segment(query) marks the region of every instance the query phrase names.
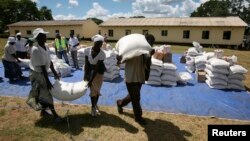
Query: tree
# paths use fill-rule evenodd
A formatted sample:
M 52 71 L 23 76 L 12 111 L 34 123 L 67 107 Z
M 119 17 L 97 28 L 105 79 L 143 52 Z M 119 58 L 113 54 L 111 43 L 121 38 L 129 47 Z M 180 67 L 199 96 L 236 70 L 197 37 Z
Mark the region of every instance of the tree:
M 50 9 L 49 10 L 46 6 L 42 6 L 44 7 L 41 7 L 40 12 L 40 20 L 53 20 L 52 14 L 50 13 L 52 13 Z
M 87 18 L 87 20 L 91 19 L 92 20 L 98 25 L 104 22 L 103 21 L 103 20 L 96 18 Z
M 0 33 L 2 33 L 7 29 L 7 25 L 13 23 L 20 21 L 29 21 L 48 20 L 53 20 L 53 18 L 51 14 L 51 10 L 46 7 L 42 7 L 41 10 L 38 9 L 36 3 L 31 1 L 32 0 L 0 0 Z
M 145 16 L 131 16 L 133 17 L 129 17 L 132 18 L 145 18 Z
M 230 16 L 230 12 L 229 11 L 230 5 L 229 1 L 222 1 L 214 0 L 210 0 L 203 4 L 202 3 L 200 7 L 198 7 L 195 11 L 191 13 L 191 17 L 221 17 Z

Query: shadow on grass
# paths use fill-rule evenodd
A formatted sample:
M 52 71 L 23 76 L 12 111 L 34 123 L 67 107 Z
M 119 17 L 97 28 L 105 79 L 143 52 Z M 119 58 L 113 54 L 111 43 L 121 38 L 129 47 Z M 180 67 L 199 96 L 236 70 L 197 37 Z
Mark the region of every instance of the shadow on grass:
M 101 112 L 101 116 L 93 117 L 88 113 L 84 114 L 69 115 L 68 117 L 70 126 L 70 130 L 71 134 L 75 136 L 80 134 L 80 133 L 84 131 L 84 127 L 96 128 L 100 128 L 102 126 L 110 126 L 114 127 L 123 128 L 127 131 L 134 134 L 138 132 L 138 129 L 130 124 L 126 122 L 117 116 L 110 114 L 109 114 L 105 112 Z M 35 126 L 36 126 L 44 128 L 51 128 L 56 130 L 62 133 L 67 133 L 70 131 L 69 130 L 66 117 L 63 118 L 63 122 L 58 124 L 54 123 L 52 117 L 45 117 L 40 119 L 35 122 Z
M 185 137 L 193 136 L 192 135 L 190 132 L 184 130 L 180 130 L 180 128 L 179 127 L 175 125 L 171 122 L 165 120 L 159 119 L 152 120 L 147 118 L 143 118 L 145 119 L 147 124 L 141 127 L 145 128 L 144 129 L 144 131 L 147 135 L 148 139 L 148 141 L 166 141 L 170 140 L 183 141 L 187 141 L 187 140 Z M 127 113 L 125 111 L 124 115 L 133 118 L 133 114 Z

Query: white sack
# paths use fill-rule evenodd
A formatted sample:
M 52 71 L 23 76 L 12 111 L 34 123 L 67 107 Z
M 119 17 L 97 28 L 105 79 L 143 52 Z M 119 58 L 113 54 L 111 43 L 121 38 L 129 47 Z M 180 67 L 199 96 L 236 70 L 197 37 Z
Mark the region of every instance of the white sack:
M 177 83 L 176 82 L 168 81 L 162 81 L 161 84 L 167 86 L 177 86 Z
M 189 74 L 191 73 L 185 72 L 180 72 L 179 75 L 179 80 L 184 83 L 187 83 L 185 82 L 189 81 L 193 79 L 191 75 Z
M 82 81 L 73 83 L 64 82 L 56 80 L 54 84 L 53 83 L 53 87 L 50 92 L 51 92 L 52 96 L 57 99 L 60 100 L 66 101 L 70 101 L 75 100 L 79 98 L 85 94 L 87 90 L 87 83 L 86 81 Z
M 245 87 L 240 86 L 233 84 L 228 84 L 227 88 L 229 89 L 242 90 L 244 91 L 245 89 Z
M 229 74 L 229 70 L 226 68 L 217 68 L 213 67 L 210 65 L 206 64 L 206 69 L 208 69 L 213 73 L 218 73 L 226 75 Z
M 227 81 L 228 81 L 228 77 L 226 75 L 219 73 L 214 72 L 214 73 L 209 70 L 210 69 L 205 69 L 205 71 L 209 77 L 214 78 L 221 79 Z
M 210 88 L 219 89 L 226 89 L 227 87 L 228 86 L 217 84 L 218 85 L 213 85 L 209 83 L 212 81 L 207 80 L 205 81 Z
M 244 74 L 248 72 L 249 71 L 240 65 L 234 65 L 229 68 L 230 72 L 230 74 L 233 74 L 240 73 Z
M 229 67 L 229 63 L 224 60 L 216 58 L 213 58 L 209 60 L 208 63 L 209 64 L 213 67 L 220 68 L 228 68 Z
M 29 66 L 30 62 L 30 59 L 24 59 L 18 58 L 21 62 L 17 64 L 21 67 L 30 68 Z
M 212 78 L 207 75 L 206 76 L 207 80 L 209 81 L 211 85 L 222 85 L 226 86 L 227 85 L 227 81 L 223 80 L 224 79 Z
M 120 39 L 119 40 L 116 45 L 116 49 L 118 52 L 119 56 L 123 56 L 122 57 L 121 63 L 122 62 L 126 60 L 134 57 L 139 56 L 143 54 L 149 54 L 149 53 L 152 49 L 148 42 L 147 41 L 144 35 L 138 34 L 131 34 L 126 36 L 125 36 Z
M 161 81 L 168 81 L 175 82 L 179 79 L 177 78 L 179 77 L 170 75 L 164 74 L 161 76 Z
M 147 81 L 146 84 L 151 85 L 156 85 L 160 86 L 161 84 L 161 82 L 157 81 Z
M 235 73 L 237 74 L 230 74 L 228 77 L 229 81 L 231 79 L 236 79 L 241 80 L 241 81 L 246 79 L 246 78 L 243 74 L 239 73 Z
M 176 71 L 177 69 L 176 65 L 175 65 L 171 63 L 163 63 L 163 69 L 169 70 L 173 70 Z
M 176 71 L 167 70 L 163 70 L 162 73 L 162 75 L 166 75 L 164 74 L 175 76 L 177 77 L 178 75 Z

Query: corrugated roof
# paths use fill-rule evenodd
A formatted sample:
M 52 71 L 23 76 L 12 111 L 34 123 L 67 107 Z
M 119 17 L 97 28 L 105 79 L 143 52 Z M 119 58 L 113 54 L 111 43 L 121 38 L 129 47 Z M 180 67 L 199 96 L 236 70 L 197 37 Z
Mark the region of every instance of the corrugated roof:
M 55 26 L 70 25 L 82 25 L 83 23 L 87 21 L 88 20 L 55 20 L 51 21 L 22 21 L 7 25 L 10 27 L 11 26 Z
M 122 18 L 110 19 L 106 21 L 99 25 L 100 26 L 102 27 L 107 26 L 247 26 L 247 25 L 243 20 L 238 17 L 187 17 L 183 18 Z

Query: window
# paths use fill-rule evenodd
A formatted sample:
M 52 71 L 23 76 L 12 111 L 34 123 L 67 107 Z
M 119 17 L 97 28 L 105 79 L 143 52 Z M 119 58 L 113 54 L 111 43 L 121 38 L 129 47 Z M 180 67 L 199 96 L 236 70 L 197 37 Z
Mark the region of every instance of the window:
M 60 33 L 60 31 L 59 30 L 55 30 L 55 33 Z
M 231 31 L 224 31 L 223 35 L 223 39 L 226 40 L 230 40 L 231 36 Z
M 144 30 L 142 31 L 143 35 L 147 35 L 148 34 L 148 30 Z
M 26 31 L 27 35 L 31 35 L 31 30 L 28 30 Z
M 162 30 L 161 32 L 161 36 L 167 36 L 168 34 L 168 30 Z
M 183 38 L 185 39 L 189 39 L 190 33 L 190 31 L 188 30 L 184 30 L 183 33 Z
M 127 35 L 131 34 L 131 30 L 125 30 L 125 35 Z
M 108 30 L 108 35 L 111 37 L 113 37 L 113 30 Z
M 71 33 L 75 34 L 74 30 L 70 30 L 70 35 Z
M 209 31 L 202 31 L 202 39 L 209 39 Z
M 15 34 L 19 33 L 19 30 L 15 30 Z

